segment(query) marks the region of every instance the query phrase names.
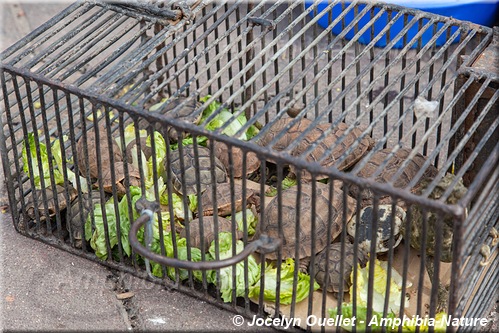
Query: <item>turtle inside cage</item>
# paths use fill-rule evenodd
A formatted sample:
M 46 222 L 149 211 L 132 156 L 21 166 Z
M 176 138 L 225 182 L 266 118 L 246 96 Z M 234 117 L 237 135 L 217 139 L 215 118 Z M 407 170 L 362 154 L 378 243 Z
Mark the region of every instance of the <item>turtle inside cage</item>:
M 490 308 L 492 295 L 475 290 L 481 286 L 496 291 L 497 205 L 497 111 L 497 76 L 472 69 L 476 61 L 498 43 L 494 30 L 398 6 L 367 3 L 332 1 L 326 6 L 299 2 L 241 3 L 237 2 L 124 4 L 94 1 L 76 3 L 2 53 L 2 159 L 15 227 L 20 232 L 107 265 L 174 287 L 244 315 L 267 312 L 274 316 L 333 318 L 341 311 L 361 316 L 480 316 Z M 376 34 L 372 24 L 386 21 L 385 28 Z M 303 328 L 319 326 L 302 320 Z M 404 26 L 400 31 L 390 30 L 395 24 Z M 316 23 L 327 18 L 326 28 Z

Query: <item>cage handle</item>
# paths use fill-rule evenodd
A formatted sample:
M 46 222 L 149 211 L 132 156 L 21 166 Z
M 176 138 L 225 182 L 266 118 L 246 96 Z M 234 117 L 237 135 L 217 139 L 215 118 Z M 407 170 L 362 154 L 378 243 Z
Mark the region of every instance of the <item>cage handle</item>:
M 150 202 L 141 197 L 136 204 L 136 208 L 141 212 L 139 217 L 131 226 L 129 234 L 129 241 L 131 246 L 136 252 L 148 260 L 153 261 L 161 265 L 192 270 L 212 270 L 234 265 L 248 257 L 249 255 L 257 250 L 261 253 L 268 253 L 276 251 L 281 244 L 281 239 L 272 238 L 265 234 L 261 234 L 259 238 L 247 244 L 245 248 L 239 253 L 233 257 L 217 261 L 211 261 L 195 262 L 166 257 L 151 251 L 150 247 L 152 239 L 152 225 L 154 218 L 154 211 L 159 208 L 159 204 L 155 202 Z M 138 241 L 137 234 L 140 228 L 145 225 L 145 236 L 146 248 Z M 150 274 L 150 270 L 148 262 L 146 261 L 148 274 Z

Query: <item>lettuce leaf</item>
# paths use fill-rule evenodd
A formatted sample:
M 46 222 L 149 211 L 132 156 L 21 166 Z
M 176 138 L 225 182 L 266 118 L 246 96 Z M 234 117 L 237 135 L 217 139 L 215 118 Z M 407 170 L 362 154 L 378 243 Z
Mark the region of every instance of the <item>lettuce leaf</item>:
M 355 322 L 351 321 L 350 322 L 355 325 L 357 332 L 364 332 L 368 323 L 371 328 L 372 332 L 380 332 L 382 326 L 376 325 L 376 323 L 381 323 L 381 319 L 384 318 L 382 312 L 373 311 L 371 320 L 367 321 L 367 307 L 363 306 L 357 306 L 356 311 Z M 353 311 L 353 307 L 352 303 L 343 303 L 341 309 L 341 314 L 343 318 L 347 318 L 351 319 L 354 318 Z M 330 318 L 336 318 L 338 313 L 337 308 L 330 308 L 328 310 Z M 353 332 L 353 325 L 345 326 L 345 320 L 341 320 L 341 327 L 349 332 Z M 385 318 L 394 318 L 396 317 L 394 313 L 388 313 Z M 386 327 L 386 332 L 395 331 L 390 327 Z
M 258 218 L 253 212 L 251 209 L 247 208 L 246 211 L 246 217 L 248 236 L 250 236 L 254 235 L 256 231 L 255 229 L 258 222 Z M 243 215 L 243 211 L 240 211 L 235 214 L 235 220 L 237 224 L 237 228 L 242 232 L 244 232 Z M 229 216 L 225 217 L 229 220 L 231 220 L 231 216 Z
M 188 260 L 187 252 L 188 254 L 187 247 L 186 238 L 177 238 L 177 255 L 179 260 Z M 197 262 L 201 261 L 201 251 L 199 248 L 191 247 L 191 257 L 190 261 Z M 180 280 L 184 280 L 188 279 L 188 271 L 184 269 L 179 269 L 179 276 Z M 167 273 L 169 277 L 173 280 L 175 280 L 175 268 L 171 267 L 167 267 Z M 199 281 L 202 281 L 202 271 L 193 271 L 193 277 Z M 173 257 L 173 246 L 172 251 L 170 257 Z M 170 239 L 171 242 L 171 236 Z
M 87 240 L 90 240 L 90 245 L 99 259 L 106 260 L 108 256 L 106 244 L 104 221 L 104 217 L 101 204 L 95 204 L 93 213 L 95 225 L 95 229 L 92 234 L 91 215 L 88 216 L 85 226 L 85 236 Z M 117 232 L 117 228 L 116 224 L 117 218 L 114 206 L 114 200 L 112 196 L 104 205 L 105 216 L 107 221 L 110 246 L 111 250 L 118 244 Z M 121 239 L 120 239 L 122 247 L 126 255 L 130 256 L 131 252 L 131 248 L 129 243 L 128 236 L 130 228 L 130 223 L 128 218 L 120 214 L 120 225 Z
M 77 188 L 77 183 L 76 178 L 79 177 L 80 181 L 81 191 L 84 193 L 88 193 L 89 191 L 88 185 L 85 178 L 81 176 L 77 176 L 70 168 L 66 167 L 67 177 L 69 181 L 70 181 L 74 188 Z M 53 157 L 56 162 L 57 167 L 59 170 L 63 170 L 62 152 L 60 145 L 60 140 L 55 139 L 52 144 L 52 153 Z M 68 140 L 67 136 L 63 136 L 63 140 L 66 141 Z
M 387 262 L 381 262 L 377 259 L 375 259 L 374 275 L 373 302 L 373 311 L 379 312 L 383 312 L 387 282 Z M 402 296 L 402 279 L 398 273 L 392 267 L 390 284 L 389 285 L 390 291 L 388 307 L 389 311 L 393 312 L 397 314 L 400 308 Z M 365 268 L 358 267 L 357 274 L 357 298 L 359 306 L 367 306 L 368 292 L 369 266 L 369 260 Z M 352 286 L 350 289 L 350 297 L 353 298 L 353 291 L 354 271 L 352 270 L 351 276 Z M 409 300 L 406 296 L 405 307 L 409 307 Z M 411 287 L 409 285 L 405 287 Z
M 348 318 L 351 319 L 355 318 L 356 332 L 365 332 L 367 325 L 371 327 L 372 332 L 381 332 L 381 328 L 384 327 L 386 332 L 399 332 L 399 327 L 397 324 L 400 319 L 392 312 L 387 313 L 386 317 L 384 317 L 382 312 L 373 311 L 371 320 L 367 320 L 367 307 L 363 306 L 358 306 L 356 310 L 356 316 L 354 317 L 352 303 L 343 303 L 341 309 L 341 314 L 344 319 Z M 419 332 L 429 332 L 429 327 L 428 322 L 423 321 L 423 324 L 418 326 L 414 325 L 409 316 L 408 320 L 403 322 L 402 332 L 416 332 L 416 327 L 419 327 Z M 446 313 L 440 312 L 435 315 L 434 328 L 434 332 L 446 332 L 447 327 L 445 321 Z M 330 318 L 335 318 L 338 314 L 337 308 L 330 308 L 328 310 Z M 353 325 L 343 325 L 347 322 L 342 319 L 342 328 L 349 332 L 353 332 Z
M 230 122 L 221 133 L 229 136 L 234 136 L 243 126 L 247 121 L 245 113 L 241 114 L 231 121 L 233 114 L 228 108 L 222 108 L 216 117 L 204 126 L 208 130 L 213 131 L 223 126 L 227 123 Z M 219 101 L 214 101 L 209 104 L 203 112 L 200 123 L 204 123 L 205 120 L 218 109 L 223 105 Z M 249 140 L 256 135 L 259 131 L 255 125 L 251 125 L 246 131 L 241 134 L 238 138 L 245 141 Z M 200 98 L 200 101 L 204 103 L 208 101 L 211 97 L 211 94 Z
M 293 291 L 294 271 L 295 263 L 293 258 L 288 258 L 281 264 L 280 281 L 280 304 L 291 304 L 293 296 Z M 275 302 L 276 298 L 277 268 L 271 264 L 267 264 L 265 269 L 264 282 L 264 300 L 268 301 Z M 303 300 L 309 295 L 310 283 L 310 275 L 298 271 L 298 277 L 296 293 L 296 302 L 299 302 Z M 260 283 L 257 283 L 250 288 L 249 297 L 258 297 L 260 293 Z M 316 290 L 320 287 L 318 283 L 314 281 L 314 290 Z
M 24 141 L 22 152 L 23 170 L 28 177 L 32 178 L 37 189 L 42 189 L 41 180 L 43 177 L 45 187 L 47 188 L 52 185 L 50 177 L 51 173 L 53 174 L 56 185 L 64 185 L 64 178 L 61 172 L 55 167 L 56 165 L 55 161 L 52 161 L 53 170 L 49 166 L 49 158 L 46 145 L 41 142 L 37 142 L 33 133 L 28 133 L 28 142 Z M 42 174 L 40 174 L 36 148 L 37 144 L 40 151 L 40 157 L 42 170 Z M 33 174 L 30 173 L 29 168 L 29 163 L 28 159 L 27 146 L 29 147 L 30 153 L 32 170 Z
M 244 296 L 246 286 L 244 282 L 244 260 L 236 264 L 236 286 L 233 286 L 232 281 L 232 274 L 233 266 L 226 267 L 219 270 L 220 280 L 220 284 L 219 286 L 222 298 L 224 302 L 232 302 L 232 290 L 235 289 L 236 293 L 236 297 Z M 220 260 L 226 259 L 232 257 L 232 234 L 227 232 L 221 232 L 219 235 L 219 256 Z M 260 267 L 253 256 L 248 256 L 248 286 L 251 287 L 259 280 L 260 274 Z M 212 241 L 208 253 L 213 261 L 215 257 L 215 241 Z M 244 248 L 244 244 L 240 239 L 236 243 L 236 254 L 241 252 Z M 217 283 L 216 274 L 217 271 L 213 271 L 208 278 L 208 281 L 215 284 Z

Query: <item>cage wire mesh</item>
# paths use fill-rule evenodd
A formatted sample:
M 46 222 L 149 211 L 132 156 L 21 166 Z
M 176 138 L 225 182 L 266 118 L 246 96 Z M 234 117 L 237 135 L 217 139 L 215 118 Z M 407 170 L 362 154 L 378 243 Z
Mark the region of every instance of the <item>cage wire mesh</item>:
M 357 316 L 435 316 L 443 312 L 452 316 L 481 317 L 491 308 L 498 285 L 497 253 L 498 189 L 497 72 L 475 69 L 474 64 L 498 46 L 492 29 L 402 7 L 370 2 L 191 2 L 111 3 L 92 1 L 73 4 L 2 53 L 2 159 L 14 225 L 19 232 L 87 258 L 181 290 L 238 313 L 304 318 L 312 314 L 324 319 L 350 310 Z M 302 320 L 297 327 L 328 330 L 332 327 Z M 325 28 L 316 24 L 320 18 L 328 20 Z M 382 22 L 381 32 L 373 27 Z

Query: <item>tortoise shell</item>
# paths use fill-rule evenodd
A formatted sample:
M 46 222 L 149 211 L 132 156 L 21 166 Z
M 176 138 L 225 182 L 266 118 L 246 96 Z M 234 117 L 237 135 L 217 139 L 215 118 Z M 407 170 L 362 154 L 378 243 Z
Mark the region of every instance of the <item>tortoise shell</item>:
M 388 163 L 383 167 L 381 171 L 374 179 L 378 183 L 390 183 L 397 188 L 405 188 L 415 178 L 417 174 L 422 168 L 427 159 L 426 157 L 418 153 L 411 159 L 401 174 L 397 179 L 392 180 L 393 176 L 401 169 L 401 165 L 407 160 L 412 150 L 405 148 L 399 149 L 390 159 L 391 148 L 386 148 L 375 153 L 361 170 L 356 175 L 362 178 L 371 178 L 380 167 L 383 162 L 389 158 Z M 361 194 L 361 201 L 362 206 L 372 205 L 373 193 L 368 189 L 364 189 Z M 422 175 L 421 180 L 430 177 L 435 177 L 438 171 L 435 166 L 430 164 Z M 378 199 L 380 204 L 390 204 L 392 200 L 390 196 L 382 196 Z M 350 193 L 354 198 L 358 198 L 358 187 L 353 184 L 350 188 Z M 419 189 L 420 181 L 411 190 L 414 194 Z M 403 202 L 400 203 L 404 206 Z
M 284 130 L 284 128 L 294 119 L 288 118 L 281 118 L 271 125 L 267 124 L 260 132 L 264 134 L 255 142 L 262 147 L 268 146 L 275 137 Z M 292 128 L 298 125 L 294 125 L 291 129 L 278 140 L 271 148 L 277 151 L 281 151 L 287 148 L 291 141 L 291 136 L 287 134 L 291 131 L 293 133 L 297 132 Z
M 342 257 L 341 247 L 343 247 L 341 243 L 330 244 L 329 249 L 327 247 L 317 254 L 314 261 L 314 265 L 315 279 L 322 289 L 325 289 L 330 292 L 338 293 L 340 290 L 340 286 L 343 285 L 343 292 L 349 292 L 349 289 L 352 284 L 350 278 L 354 265 L 354 245 L 347 242 L 344 243 L 344 257 Z M 367 257 L 363 251 L 358 251 L 357 256 L 357 262 L 364 268 L 367 261 Z M 341 262 L 343 262 L 343 272 L 341 269 Z
M 204 250 L 203 248 L 204 252 L 207 252 L 209 248 L 211 243 L 215 238 L 215 216 L 206 216 L 202 218 L 203 228 Z M 189 237 L 190 245 L 197 248 L 201 249 L 200 223 L 200 219 L 193 219 L 189 224 Z M 232 222 L 227 219 L 222 217 L 218 217 L 218 233 L 223 232 L 232 232 Z M 243 233 L 236 228 L 236 235 L 237 239 L 241 239 L 243 237 Z M 185 228 L 183 228 L 180 234 L 181 237 L 186 238 L 187 232 Z
M 377 222 L 376 242 L 375 249 L 376 253 L 384 253 L 389 251 L 389 247 L 392 219 L 394 217 L 394 229 L 393 233 L 395 238 L 393 242 L 393 248 L 399 245 L 402 239 L 401 227 L 405 220 L 406 214 L 404 210 L 399 206 L 395 206 L 395 214 L 392 213 L 392 205 L 378 205 Z M 359 218 L 358 234 L 357 236 L 359 247 L 362 250 L 366 253 L 370 253 L 371 249 L 371 242 L 374 238 L 374 234 L 372 226 L 374 210 L 372 206 L 367 206 L 360 211 Z M 357 216 L 354 215 L 347 224 L 347 233 L 354 239 L 356 235 Z
M 127 191 L 124 180 L 125 180 L 125 173 L 124 166 L 125 162 L 119 161 L 114 164 L 114 169 L 115 183 L 117 194 L 121 196 L 126 195 Z M 129 178 L 129 186 L 140 186 L 140 172 L 131 164 L 127 163 Z M 111 168 L 103 172 L 102 177 L 102 183 L 104 191 L 108 193 L 112 193 L 113 187 Z M 98 188 L 99 184 L 99 180 L 94 183 L 94 186 Z
M 77 161 L 80 173 L 85 177 L 87 176 L 87 170 L 89 170 L 91 178 L 99 178 L 99 174 L 111 170 L 111 162 L 109 144 L 106 127 L 101 123 L 99 126 L 99 142 L 97 143 L 96 138 L 95 127 L 92 127 L 87 133 L 87 140 L 86 144 L 89 164 L 87 165 L 85 157 L 85 141 L 83 136 L 78 140 L 76 148 L 77 150 Z M 122 152 L 114 137 L 111 141 L 112 145 L 111 150 L 115 163 L 123 160 Z M 99 153 L 101 165 L 97 165 L 97 155 Z
M 197 148 L 198 152 L 197 158 L 199 168 L 196 168 L 196 157 L 194 153 L 194 149 L 192 145 L 182 146 L 183 156 L 180 155 L 180 149 L 172 151 L 170 157 L 171 162 L 170 164 L 173 186 L 176 191 L 181 194 L 189 195 L 197 193 L 197 183 L 199 180 L 201 192 L 203 192 L 214 183 L 222 183 L 226 182 L 226 171 L 222 162 L 218 158 L 214 157 L 215 165 L 211 165 L 210 154 L 210 150 L 201 146 Z M 163 179 L 167 179 L 166 169 L 167 171 L 167 159 L 164 159 L 164 166 Z M 215 178 L 213 181 L 211 176 L 212 168 L 214 168 Z M 182 190 L 182 178 L 184 179 L 186 188 Z M 181 157 L 183 161 L 183 168 L 181 168 Z
M 233 176 L 236 178 L 241 178 L 256 171 L 260 167 L 261 161 L 254 152 L 250 152 L 246 153 L 238 147 L 232 147 L 232 164 Z M 229 171 L 231 166 L 229 155 L 229 148 L 225 143 L 221 142 L 216 142 L 213 146 L 214 153 L 217 158 L 223 163 L 227 171 Z M 245 175 L 243 175 L 243 163 L 244 157 L 246 160 L 246 166 Z
M 344 160 L 340 164 L 336 166 L 338 170 L 347 170 L 357 163 L 374 145 L 374 140 L 369 136 L 365 136 L 361 138 L 362 134 L 362 130 L 356 127 L 351 130 L 348 134 L 345 134 L 349 127 L 346 123 L 341 122 L 326 135 L 323 133 L 331 128 L 331 124 L 327 123 L 323 123 L 318 125 L 309 132 L 292 152 L 292 156 L 299 156 L 305 153 L 312 144 L 317 144 L 316 148 L 311 152 L 306 154 L 306 160 L 310 162 L 318 161 L 322 159 L 320 163 L 322 167 L 329 167 L 334 165 L 360 137 L 360 141 L 352 152 L 348 154 Z M 311 180 L 311 174 L 303 169 L 301 178 Z M 322 179 L 327 178 L 325 175 L 318 175 L 316 179 Z M 325 153 L 332 147 L 334 147 L 331 152 L 324 157 Z M 338 140 L 345 135 L 341 142 L 337 144 Z M 296 174 L 295 169 L 291 167 L 292 172 Z M 302 119 L 302 123 L 306 120 L 310 122 L 308 119 Z
M 28 201 L 26 208 L 26 212 L 29 218 L 30 218 L 36 222 L 35 203 L 34 196 L 36 196 L 37 206 L 41 222 L 56 215 L 57 209 L 60 212 L 67 208 L 70 203 L 77 197 L 77 191 L 70 185 L 65 186 L 56 185 L 56 192 L 55 194 L 50 185 L 46 190 L 35 190 Z M 66 196 L 66 186 L 69 196 L 69 204 L 66 197 Z M 46 203 L 44 200 L 43 192 L 45 192 L 46 198 Z M 47 206 L 47 211 L 45 207 L 45 202 Z M 57 206 L 56 203 L 55 196 L 57 199 Z
M 83 234 L 82 235 L 83 226 L 86 222 L 89 213 L 93 211 L 96 204 L 101 204 L 101 199 L 100 191 L 95 190 L 88 193 L 83 193 L 81 200 L 77 200 L 73 201 L 71 208 L 71 220 L 66 224 L 67 229 L 73 236 L 74 241 L 73 246 L 76 248 L 81 248 L 82 244 Z M 80 210 L 80 201 L 82 205 L 82 210 Z M 106 202 L 107 198 L 103 201 Z
M 204 191 L 201 198 L 203 209 L 203 215 L 207 216 L 212 215 L 224 216 L 231 215 L 231 203 L 234 202 L 235 213 L 242 210 L 243 198 L 243 189 L 241 185 L 232 183 L 234 194 L 231 193 L 231 184 L 227 182 L 216 185 L 216 193 L 217 205 L 216 214 L 214 214 L 215 210 L 213 199 L 213 194 L 211 190 Z M 247 204 L 254 203 L 253 197 L 255 192 L 247 188 L 246 193 Z
M 281 247 L 282 258 L 295 258 L 295 249 L 297 245 L 299 259 L 307 258 L 321 251 L 327 244 L 327 229 L 329 215 L 331 215 L 331 240 L 333 240 L 341 233 L 343 216 L 343 193 L 337 185 L 333 189 L 333 202 L 329 202 L 329 185 L 317 182 L 314 193 L 312 184 L 302 183 L 298 212 L 297 207 L 298 186 L 294 186 L 281 192 L 282 206 L 282 233 L 279 232 L 278 225 L 279 221 L 278 208 L 279 196 L 274 197 L 265 208 L 263 230 L 257 229 L 255 239 L 262 232 L 273 238 L 280 238 L 282 242 Z M 347 196 L 345 221 L 350 219 L 355 208 L 355 200 Z M 311 249 L 312 239 L 312 218 L 313 194 L 315 195 L 315 250 Z M 269 259 L 273 260 L 277 259 L 277 252 L 266 254 Z M 296 236 L 296 230 L 298 222 L 297 217 L 299 217 L 300 226 L 298 240 Z
M 340 123 L 328 134 L 324 136 L 324 131 L 331 129 L 331 124 L 327 123 L 318 124 L 315 128 L 310 128 L 312 121 L 307 118 L 303 118 L 291 127 L 287 133 L 276 142 L 272 148 L 278 151 L 284 150 L 292 143 L 297 140 L 304 130 L 309 132 L 290 153 L 292 156 L 299 156 L 309 149 L 312 144 L 318 144 L 312 152 L 307 153 L 306 160 L 310 162 L 321 160 L 331 146 L 335 146 L 331 152 L 319 163 L 323 166 L 328 167 L 334 165 L 336 161 L 342 157 L 345 153 L 362 135 L 362 130 L 358 128 L 353 128 L 342 140 L 336 147 L 335 145 L 339 138 L 343 136 L 349 127 L 344 123 Z M 336 167 L 340 170 L 345 170 L 351 167 L 359 161 L 374 145 L 372 138 L 368 136 L 364 136 L 353 151 Z M 262 146 L 267 146 L 293 119 L 284 118 L 279 120 L 270 128 L 266 132 L 256 143 Z M 302 172 L 302 178 L 306 180 L 311 180 L 311 174 L 304 169 Z M 322 175 L 318 175 L 317 179 L 323 179 L 328 177 Z M 296 174 L 295 168 L 291 165 L 291 171 Z
M 195 113 L 196 109 L 200 108 L 202 104 L 198 100 L 194 98 L 189 98 L 182 96 L 180 96 L 175 98 L 171 98 L 164 103 L 168 103 L 166 107 L 162 112 L 167 117 L 176 119 L 188 123 L 197 124 L 201 118 L 202 112 Z M 168 135 L 170 139 L 174 142 L 179 141 L 179 131 L 172 127 L 168 131 Z M 181 133 L 181 140 L 186 136 L 186 133 Z M 181 103 L 185 103 L 182 107 L 177 108 Z
M 437 228 L 436 230 L 437 222 L 440 218 L 436 212 L 427 210 L 427 232 L 425 240 L 426 242 L 426 254 L 430 256 L 434 256 L 437 249 L 441 249 L 441 255 L 440 260 L 446 262 L 452 262 L 452 257 L 453 227 L 454 220 L 453 216 L 447 214 L 443 215 L 442 228 L 442 244 L 436 244 Z M 404 223 L 402 227 L 402 232 L 405 238 L 410 240 L 411 246 L 417 250 L 421 250 L 421 245 L 423 241 L 423 231 L 424 221 L 423 216 L 424 212 L 419 205 L 414 205 L 410 234 L 408 235 Z M 447 173 L 437 184 L 428 197 L 435 200 L 439 200 L 451 185 L 456 178 L 454 174 Z M 457 204 L 460 199 L 466 194 L 467 190 L 463 183 L 462 179 L 459 179 L 451 193 L 445 201 L 446 204 Z M 418 189 L 416 194 L 421 195 L 433 180 L 431 177 L 421 181 L 421 185 Z
M 133 163 L 134 159 L 138 158 L 137 157 L 137 141 L 135 137 L 134 139 L 129 142 L 126 147 L 126 153 L 125 151 L 126 161 L 129 163 Z M 143 152 L 146 159 L 147 161 L 152 156 L 153 152 L 151 147 L 147 145 L 147 138 L 145 137 L 141 137 L 140 140 L 140 147 L 142 152 Z

